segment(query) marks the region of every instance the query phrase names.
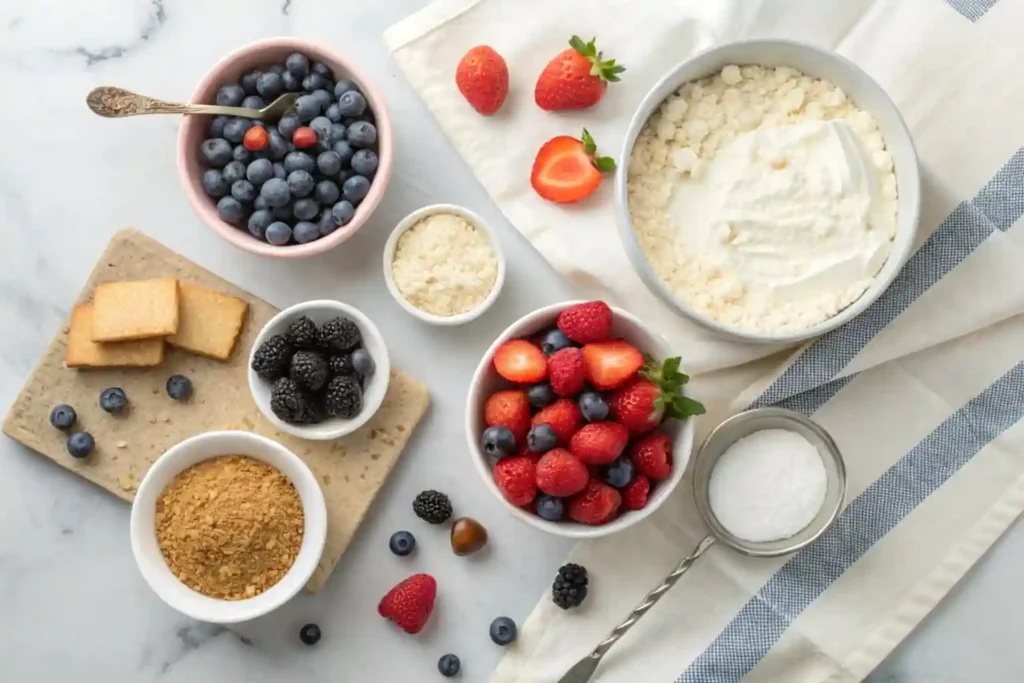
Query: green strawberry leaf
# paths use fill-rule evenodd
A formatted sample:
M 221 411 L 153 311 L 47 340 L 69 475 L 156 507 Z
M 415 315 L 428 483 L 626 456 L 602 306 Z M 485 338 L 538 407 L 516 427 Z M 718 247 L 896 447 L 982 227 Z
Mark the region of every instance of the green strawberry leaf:
M 690 417 L 704 414 L 706 410 L 703 404 L 693 399 L 683 396 L 675 396 L 666 411 L 669 417 L 682 420 Z
M 589 42 L 585 42 L 583 39 L 576 35 L 573 35 L 569 41 L 569 45 L 583 56 L 590 58 L 597 58 L 598 56 L 596 49 L 596 37 L 591 39 Z
M 679 370 L 681 362 L 681 357 L 672 357 L 665 360 L 662 366 L 662 375 L 667 378 L 672 378 L 679 374 Z
M 584 146 L 584 152 L 592 157 L 596 152 L 597 148 L 596 143 L 592 136 L 586 128 L 584 128 L 582 133 L 581 140 Z
M 595 159 L 595 167 L 602 173 L 610 173 L 616 171 L 616 162 L 610 157 L 600 156 Z

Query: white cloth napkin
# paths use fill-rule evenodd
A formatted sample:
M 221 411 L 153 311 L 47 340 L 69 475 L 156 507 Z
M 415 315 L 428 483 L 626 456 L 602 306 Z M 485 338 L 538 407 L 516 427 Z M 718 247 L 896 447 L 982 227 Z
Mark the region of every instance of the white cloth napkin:
M 845 456 L 849 472 L 848 504 L 837 526 L 818 544 L 787 558 L 753 560 L 716 547 L 606 656 L 595 681 L 860 681 L 927 613 L 1024 509 L 1024 274 L 1024 84 L 1018 74 L 1024 59 L 1024 0 L 440 0 L 385 33 L 397 62 L 501 210 L 552 264 L 590 297 L 600 297 L 630 309 L 667 335 L 694 376 L 694 392 L 710 407 L 697 438 L 723 417 L 751 405 L 780 404 L 811 415 L 833 434 Z M 535 196 L 527 181 L 533 156 L 543 140 L 587 126 L 607 153 L 615 156 L 639 99 L 671 67 L 706 46 L 747 37 L 786 37 L 829 47 L 851 58 L 877 79 L 899 105 L 919 148 L 923 179 L 922 244 L 883 298 L 851 323 L 797 350 L 764 357 L 775 349 L 724 342 L 684 322 L 648 293 L 621 249 L 605 190 L 577 207 L 552 206 Z M 570 558 L 590 568 L 592 594 L 578 613 L 562 612 L 544 595 L 491 680 L 512 683 L 553 681 L 604 637 L 704 534 L 686 481 L 660 511 L 632 531 L 577 546 Z M 545 62 L 573 34 L 598 37 L 600 46 L 629 69 L 596 109 L 555 116 L 538 110 L 532 100 L 532 84 Z M 468 47 L 483 43 L 493 45 L 508 61 L 514 89 L 498 117 L 480 118 L 464 102 L 454 86 L 454 66 Z

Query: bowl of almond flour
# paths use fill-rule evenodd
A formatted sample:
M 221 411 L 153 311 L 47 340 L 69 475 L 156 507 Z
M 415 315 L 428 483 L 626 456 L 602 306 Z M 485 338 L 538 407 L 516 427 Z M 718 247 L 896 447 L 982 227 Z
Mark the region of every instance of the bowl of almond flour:
M 733 340 L 762 343 L 787 343 L 807 339 L 836 328 L 868 308 L 891 283 L 913 250 L 920 210 L 920 183 L 916 150 L 898 109 L 879 84 L 853 63 L 827 50 L 789 41 L 759 40 L 721 45 L 681 63 L 652 88 L 633 117 L 620 158 L 615 192 L 620 236 L 630 260 L 649 289 L 683 317 Z
M 223 431 L 196 435 L 174 446 L 157 459 L 140 483 L 132 508 L 130 528 L 132 551 L 144 579 L 168 605 L 193 618 L 210 623 L 235 623 L 261 616 L 284 604 L 304 586 L 318 565 L 326 539 L 326 510 L 323 494 L 314 475 L 299 457 L 275 441 L 249 432 Z

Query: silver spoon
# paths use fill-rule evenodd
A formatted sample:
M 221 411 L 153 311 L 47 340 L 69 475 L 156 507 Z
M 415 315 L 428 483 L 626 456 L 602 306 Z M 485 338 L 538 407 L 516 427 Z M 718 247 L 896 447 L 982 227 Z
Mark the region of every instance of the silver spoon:
M 701 446 L 695 459 L 693 475 L 693 487 L 698 509 L 710 532 L 687 557 L 683 559 L 661 584 L 647 594 L 638 606 L 599 644 L 564 675 L 557 683 L 587 683 L 595 672 L 601 660 L 618 640 L 668 592 L 697 559 L 718 541 L 741 553 L 755 557 L 775 557 L 794 552 L 818 540 L 838 518 L 845 496 L 846 482 L 845 467 L 840 451 L 827 432 L 813 421 L 799 413 L 779 408 L 770 407 L 751 410 L 730 417 L 715 428 Z M 721 526 L 713 514 L 708 501 L 708 485 L 713 468 L 720 456 L 739 439 L 764 429 L 786 429 L 798 433 L 817 447 L 827 473 L 826 497 L 818 514 L 811 524 L 790 538 L 767 542 L 749 542 L 734 536 Z
M 299 93 L 287 93 L 282 95 L 266 106 L 260 109 L 214 105 L 169 102 L 134 93 L 121 88 L 110 86 L 101 86 L 90 91 L 86 99 L 87 104 L 92 111 L 101 116 L 112 118 L 117 118 L 148 114 L 190 114 L 223 115 L 247 118 L 263 121 L 271 121 L 276 120 L 290 109 Z

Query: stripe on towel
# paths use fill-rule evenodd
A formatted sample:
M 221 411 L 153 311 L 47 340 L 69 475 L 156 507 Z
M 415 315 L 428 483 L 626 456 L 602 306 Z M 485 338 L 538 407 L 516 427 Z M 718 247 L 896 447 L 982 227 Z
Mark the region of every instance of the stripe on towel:
M 963 16 L 973 22 L 975 22 L 982 18 L 986 12 L 992 8 L 999 0 L 946 0 L 947 4 Z

